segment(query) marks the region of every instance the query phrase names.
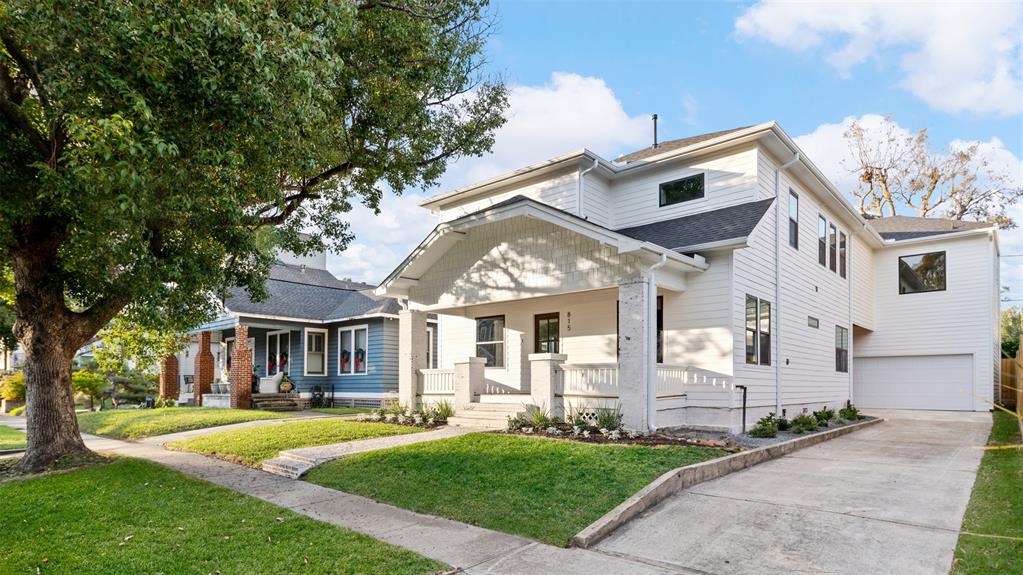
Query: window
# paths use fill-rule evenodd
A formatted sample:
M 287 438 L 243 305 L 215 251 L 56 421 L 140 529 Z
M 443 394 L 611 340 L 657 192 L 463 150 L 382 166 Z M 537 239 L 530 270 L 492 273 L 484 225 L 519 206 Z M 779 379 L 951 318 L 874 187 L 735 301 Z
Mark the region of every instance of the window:
M 504 367 L 504 336 L 505 320 L 503 315 L 491 317 L 477 318 L 476 323 L 476 356 L 484 358 L 486 367 Z
M 813 329 L 818 329 L 819 327 L 819 319 L 811 316 L 808 316 L 807 323 L 808 327 L 815 328 Z
M 797 194 L 789 189 L 789 245 L 798 250 L 798 224 L 799 198 Z
M 770 324 L 771 314 L 771 304 L 764 300 L 760 300 L 752 295 L 746 295 L 746 333 L 745 337 L 746 351 L 746 363 L 750 364 L 771 365 L 771 347 L 770 338 L 771 328 Z
M 659 193 L 660 206 L 662 207 L 692 200 L 699 199 L 704 197 L 704 173 L 695 175 L 665 183 L 660 184 Z
M 946 253 L 942 251 L 899 257 L 899 293 L 904 294 L 942 291 L 946 289 Z
M 835 350 L 836 372 L 848 373 L 848 362 L 849 338 L 848 329 L 840 326 L 836 325 L 835 338 Z
M 306 328 L 305 337 L 304 375 L 326 375 L 327 370 L 326 361 L 326 347 L 327 331 L 322 329 L 310 328 Z
M 267 333 L 266 370 L 267 376 L 275 375 L 282 372 L 290 374 L 290 331 L 277 331 Z
M 368 365 L 368 326 L 362 325 L 358 326 L 343 327 L 338 329 L 339 362 L 338 367 L 338 375 L 366 374 Z
M 847 237 L 844 232 L 840 232 L 839 239 L 839 274 L 842 278 L 846 278 L 847 272 Z
M 436 342 L 436 326 L 430 325 L 427 329 L 427 347 L 426 364 L 428 369 L 437 369 L 437 354 L 435 350 Z
M 826 220 L 823 216 L 819 216 L 818 225 L 818 260 L 821 265 L 827 266 L 827 224 Z
M 556 311 L 555 313 L 539 314 L 534 317 L 534 349 L 535 353 L 559 353 L 559 315 Z
M 830 271 L 836 271 L 837 257 L 837 231 L 836 227 L 833 223 L 829 225 L 829 241 L 830 263 Z

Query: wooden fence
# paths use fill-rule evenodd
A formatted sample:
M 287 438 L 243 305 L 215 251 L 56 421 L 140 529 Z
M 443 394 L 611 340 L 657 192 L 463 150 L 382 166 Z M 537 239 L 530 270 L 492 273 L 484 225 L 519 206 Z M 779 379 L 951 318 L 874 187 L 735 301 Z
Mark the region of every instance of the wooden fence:
M 1001 361 L 1001 403 L 1005 406 L 1016 410 L 1018 413 L 1023 414 L 1023 347 L 1017 353 L 1015 358 L 1007 357 L 1003 357 Z

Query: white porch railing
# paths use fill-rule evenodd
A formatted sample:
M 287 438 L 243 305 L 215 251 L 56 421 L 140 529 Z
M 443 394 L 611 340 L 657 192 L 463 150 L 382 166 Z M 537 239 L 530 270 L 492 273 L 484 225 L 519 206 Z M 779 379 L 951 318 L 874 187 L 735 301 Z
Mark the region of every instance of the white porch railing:
M 656 393 L 658 397 L 684 395 L 686 384 L 690 383 L 690 374 L 688 366 L 670 365 L 661 364 L 656 367 L 657 378 Z
M 455 373 L 453 369 L 424 369 L 420 371 L 420 393 L 425 395 L 436 394 L 453 394 L 455 390 Z
M 605 364 L 563 364 L 562 388 L 561 395 L 568 396 L 619 397 L 618 366 L 615 362 Z

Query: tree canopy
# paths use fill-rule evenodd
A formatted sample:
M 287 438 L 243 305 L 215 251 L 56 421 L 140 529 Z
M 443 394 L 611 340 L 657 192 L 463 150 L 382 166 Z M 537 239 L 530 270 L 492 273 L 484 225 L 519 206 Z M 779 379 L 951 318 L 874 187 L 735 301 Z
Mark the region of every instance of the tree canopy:
M 119 312 L 136 324 L 165 329 L 191 328 L 214 312 L 215 293 L 232 284 L 264 296 L 263 283 L 278 247 L 301 254 L 325 246 L 341 251 L 351 238 L 344 216 L 356 201 L 377 209 L 384 188 L 397 192 L 434 185 L 452 159 L 489 150 L 507 102 L 504 84 L 481 73 L 490 25 L 485 2 L 476 0 L 344 1 L 236 1 L 211 3 L 11 0 L 0 5 L 0 213 L 0 255 L 14 268 L 16 333 L 27 352 L 29 447 L 23 469 L 81 444 L 58 430 L 68 427 L 78 436 L 70 404 L 70 356 Z M 59 420 L 46 428 L 32 426 L 61 409 Z M 42 440 L 53 446 L 45 457 L 35 455 Z

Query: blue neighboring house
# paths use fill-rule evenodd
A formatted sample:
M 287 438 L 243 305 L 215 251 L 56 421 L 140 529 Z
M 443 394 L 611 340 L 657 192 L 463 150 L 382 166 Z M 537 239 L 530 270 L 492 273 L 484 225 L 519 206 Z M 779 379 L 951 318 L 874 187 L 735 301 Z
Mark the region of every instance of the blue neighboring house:
M 320 398 L 327 403 L 340 406 L 379 406 L 384 398 L 396 397 L 398 386 L 398 314 L 401 306 L 396 299 L 376 296 L 372 293 L 375 286 L 339 279 L 326 270 L 324 253 L 302 258 L 283 253 L 265 283 L 269 298 L 254 302 L 243 289 L 231 289 L 224 302 L 224 310 L 220 317 L 193 330 L 191 348 L 179 354 L 180 402 L 215 407 L 230 407 L 229 372 L 238 367 L 231 364 L 235 343 L 236 325 L 247 325 L 249 348 L 253 350 L 253 365 L 249 366 L 258 381 L 254 387 L 253 408 L 296 409 Z M 194 387 L 197 379 L 196 361 L 203 332 L 208 332 L 213 360 L 213 383 L 209 392 L 197 394 Z M 432 364 L 436 355 L 436 329 L 430 322 L 428 355 Z

